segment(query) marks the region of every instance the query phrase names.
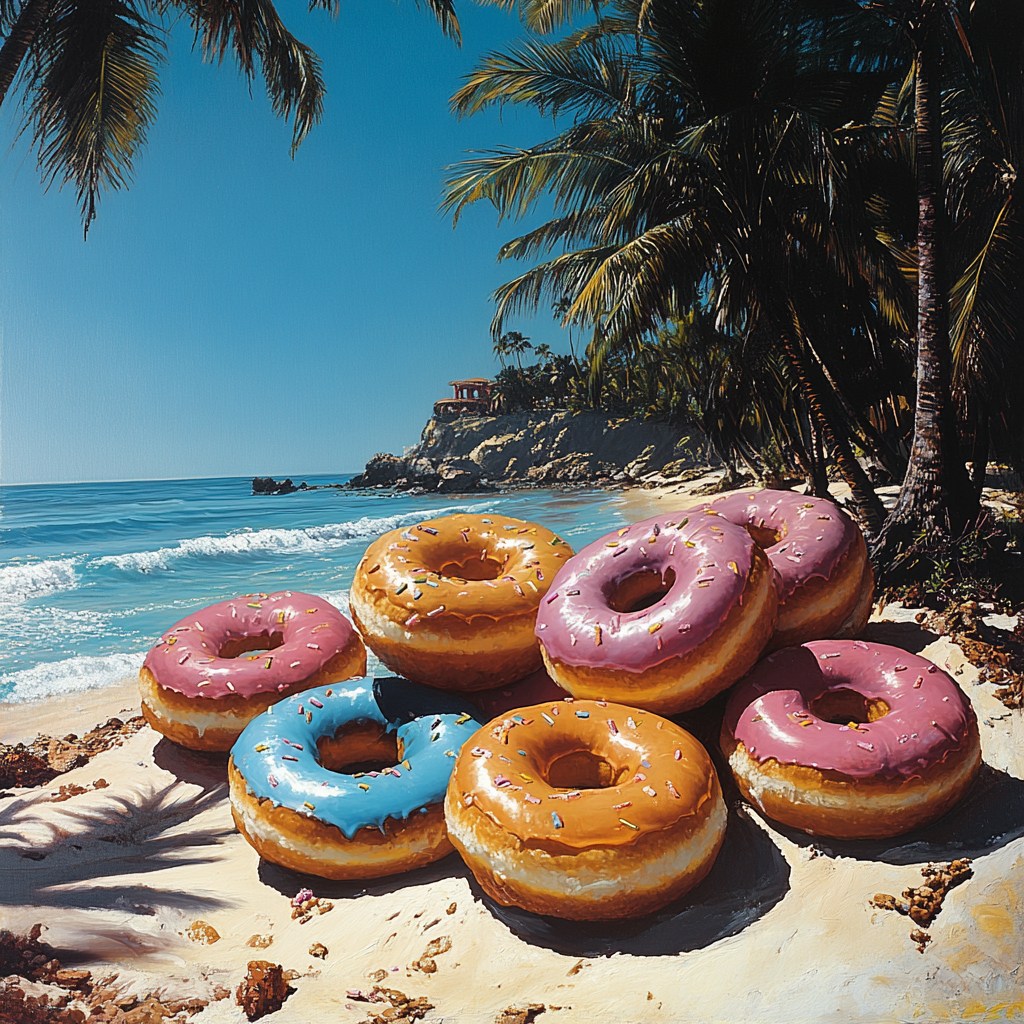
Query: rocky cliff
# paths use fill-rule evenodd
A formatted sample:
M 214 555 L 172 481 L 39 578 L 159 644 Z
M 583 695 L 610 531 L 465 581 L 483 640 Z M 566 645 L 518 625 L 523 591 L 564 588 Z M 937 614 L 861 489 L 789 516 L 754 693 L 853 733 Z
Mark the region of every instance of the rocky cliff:
M 465 417 L 452 421 L 428 420 L 419 443 L 402 455 L 376 454 L 362 473 L 349 481 L 351 487 L 386 487 L 464 492 L 507 485 L 535 485 L 640 481 L 645 478 L 673 478 L 707 464 L 704 439 L 696 428 L 635 419 L 614 418 L 600 412 L 523 413 L 491 417 Z

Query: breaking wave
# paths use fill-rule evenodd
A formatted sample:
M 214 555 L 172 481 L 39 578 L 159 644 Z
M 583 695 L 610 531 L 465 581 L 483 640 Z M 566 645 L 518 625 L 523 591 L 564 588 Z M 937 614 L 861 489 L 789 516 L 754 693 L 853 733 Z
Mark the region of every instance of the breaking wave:
M 74 589 L 78 584 L 75 559 L 53 559 L 25 563 L 9 564 L 0 568 L 0 606 L 19 604 L 29 600 L 62 591 Z
M 175 546 L 148 551 L 106 556 L 96 559 L 94 564 L 111 566 L 123 570 L 132 570 L 144 573 L 171 570 L 174 562 L 180 559 L 234 557 L 256 554 L 317 552 L 339 547 L 353 540 L 374 538 L 390 530 L 456 511 L 470 511 L 464 505 L 378 518 L 365 517 L 349 522 L 296 529 L 265 529 L 232 533 L 225 536 L 205 536 L 183 540 Z
M 40 664 L 28 669 L 4 673 L 0 678 L 0 694 L 3 700 L 16 703 L 38 700 L 50 695 L 91 690 L 107 686 L 137 674 L 145 657 L 145 651 L 97 656 L 81 656 L 54 662 Z

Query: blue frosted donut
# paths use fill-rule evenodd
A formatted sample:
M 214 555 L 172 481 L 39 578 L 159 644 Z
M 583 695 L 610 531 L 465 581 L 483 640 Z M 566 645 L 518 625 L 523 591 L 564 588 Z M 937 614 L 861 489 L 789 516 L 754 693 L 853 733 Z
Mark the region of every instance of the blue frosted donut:
M 479 712 L 471 705 L 449 694 L 398 678 L 367 678 L 313 689 L 279 702 L 250 722 L 232 748 L 228 768 L 232 815 L 238 829 L 263 858 L 295 870 L 330 878 L 368 878 L 394 874 L 430 863 L 450 853 L 442 802 L 460 746 L 480 727 Z

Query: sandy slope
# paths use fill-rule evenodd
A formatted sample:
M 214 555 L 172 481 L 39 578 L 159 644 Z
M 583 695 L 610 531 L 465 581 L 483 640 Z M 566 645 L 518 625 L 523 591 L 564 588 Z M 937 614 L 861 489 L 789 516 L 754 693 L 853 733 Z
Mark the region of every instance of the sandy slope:
M 370 989 L 374 971 L 387 971 L 386 985 L 429 998 L 436 1008 L 426 1020 L 488 1023 L 506 1006 L 545 1003 L 542 1022 L 714 1021 L 759 1022 L 1006 1019 L 1024 1014 L 1024 719 L 1004 708 L 948 639 L 935 639 L 898 608 L 870 626 L 870 638 L 918 651 L 954 673 L 979 712 L 986 768 L 970 796 L 941 822 L 899 841 L 853 843 L 822 841 L 772 825 L 744 807 L 733 790 L 727 842 L 710 877 L 688 897 L 652 918 L 612 926 L 572 925 L 498 907 L 486 900 L 457 856 L 421 871 L 368 884 L 320 882 L 265 864 L 234 830 L 226 798 L 224 760 L 182 751 L 147 728 L 50 785 L 0 800 L 0 924 L 22 932 L 42 921 L 43 939 L 59 949 L 79 951 L 94 971 L 115 970 L 138 991 L 210 997 L 215 985 L 236 986 L 248 959 L 267 958 L 301 972 L 290 1000 L 271 1020 L 299 1024 L 363 1020 L 369 1007 L 346 996 L 346 989 Z M 137 713 L 137 697 L 131 680 L 119 686 L 35 705 L 0 706 L 0 739 L 9 742 L 42 733 L 82 733 L 98 722 Z M 974 857 L 975 877 L 951 892 L 930 931 L 934 942 L 920 955 L 909 939 L 910 920 L 869 906 L 870 896 L 921 884 L 921 865 L 962 856 Z M 335 903 L 333 910 L 302 925 L 290 917 L 289 899 L 305 884 Z M 447 936 L 452 944 L 430 975 L 409 968 L 431 939 Z M 191 1018 L 198 1024 L 245 1020 L 233 1001 L 225 998 Z M 679 495 L 642 490 L 627 495 L 638 516 L 652 514 Z M 48 800 L 60 782 L 88 786 L 101 776 L 111 785 L 58 804 Z M 211 946 L 194 943 L 182 934 L 196 918 L 208 922 L 222 938 Z M 326 962 L 307 954 L 314 941 L 329 947 Z M 268 949 L 247 947 L 252 935 L 273 936 Z M 693 728 L 714 729 L 697 715 Z

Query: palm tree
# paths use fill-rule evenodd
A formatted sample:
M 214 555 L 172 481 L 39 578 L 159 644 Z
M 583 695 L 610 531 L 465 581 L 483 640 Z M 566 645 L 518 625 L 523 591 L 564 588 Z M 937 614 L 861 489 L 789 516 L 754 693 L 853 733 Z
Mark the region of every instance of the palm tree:
M 964 77 L 947 93 L 948 157 L 947 207 L 957 215 L 950 243 L 954 282 L 950 293 L 953 393 L 971 441 L 972 489 L 979 496 L 990 446 L 997 455 L 1024 473 L 1024 405 L 1019 401 L 1020 383 L 1024 376 L 1024 347 L 1020 343 L 1020 325 L 1024 323 L 1024 292 L 1018 284 L 1024 279 L 1024 212 L 1018 168 L 1024 166 L 1024 7 L 1009 0 L 990 0 L 974 5 L 963 25 L 972 59 L 963 61 Z
M 955 5 L 949 0 L 879 0 L 866 6 L 896 23 L 912 47 L 914 63 L 914 138 L 918 209 L 916 247 L 917 277 L 916 395 L 913 439 L 907 472 L 896 503 L 879 538 L 877 554 L 885 562 L 920 535 L 928 536 L 934 545 L 959 536 L 977 515 L 979 494 L 972 490 L 960 449 L 958 426 L 952 392 L 952 362 L 950 346 L 948 240 L 943 154 L 941 71 L 944 53 L 950 58 L 949 28 L 955 27 L 964 45 L 968 45 Z
M 197 43 L 205 59 L 222 61 L 229 50 L 248 82 L 261 74 L 275 113 L 293 125 L 292 156 L 313 125 L 321 120 L 325 92 L 318 55 L 288 31 L 270 0 L 0 0 L 0 106 L 16 82 L 25 99 L 26 115 L 23 131 L 29 130 L 44 183 L 75 184 L 86 235 L 95 215 L 100 191 L 125 187 L 131 178 L 135 158 L 157 113 L 158 67 L 165 54 L 164 38 L 171 20 L 182 15 L 191 21 Z M 459 42 L 460 34 L 452 0 L 424 0 L 446 34 Z M 337 12 L 338 0 L 309 0 L 309 7 Z
M 506 366 L 506 357 L 511 354 L 508 340 L 503 336 L 494 340 L 492 347 L 493 353 L 499 360 L 504 369 Z
M 551 362 L 551 358 L 553 354 L 551 348 L 545 342 L 533 347 L 534 353 L 541 365 L 546 366 Z
M 522 370 L 522 356 L 533 347 L 528 337 L 517 331 L 509 331 L 500 337 L 494 344 L 494 350 L 499 356 L 510 355 L 515 357 L 518 367 Z M 505 366 L 503 358 L 501 363 Z
M 501 248 L 500 259 L 555 254 L 497 290 L 496 335 L 508 314 L 535 308 L 543 295 L 573 300 L 564 319 L 601 328 L 591 358 L 592 373 L 600 373 L 602 349 L 629 346 L 700 305 L 742 334 L 753 328 L 778 352 L 799 399 L 804 451 L 813 451 L 814 436 L 823 438 L 851 486 L 867 527 L 878 528 L 885 512 L 851 448 L 851 437 L 869 450 L 878 444 L 877 432 L 841 391 L 849 363 L 866 369 L 878 388 L 904 382 L 887 372 L 898 359 L 892 327 L 879 311 L 899 308 L 904 285 L 893 259 L 864 227 L 864 206 L 849 151 L 835 131 L 845 124 L 865 121 L 900 65 L 877 26 L 854 2 L 833 4 L 822 17 L 820 5 L 793 0 L 619 0 L 602 20 L 554 43 L 530 42 L 485 59 L 452 100 L 460 115 L 508 102 L 533 104 L 543 114 L 575 119 L 558 137 L 535 147 L 484 154 L 457 167 L 448 182 L 445 206 L 456 219 L 467 204 L 487 198 L 502 216 L 522 217 L 545 192 L 554 196 L 558 216 Z M 547 11 L 573 4 L 529 4 L 526 13 Z M 884 398 L 898 409 L 897 393 Z

